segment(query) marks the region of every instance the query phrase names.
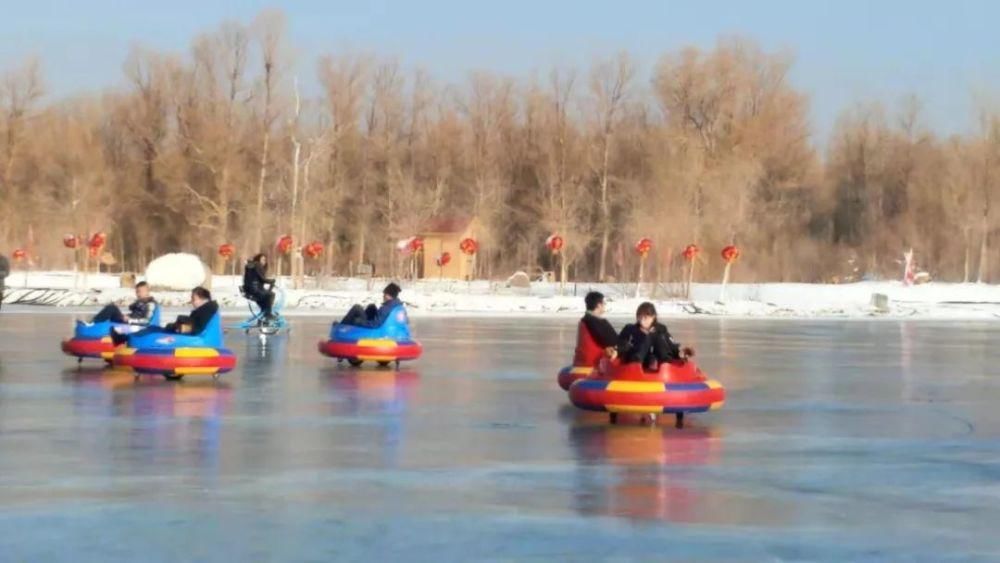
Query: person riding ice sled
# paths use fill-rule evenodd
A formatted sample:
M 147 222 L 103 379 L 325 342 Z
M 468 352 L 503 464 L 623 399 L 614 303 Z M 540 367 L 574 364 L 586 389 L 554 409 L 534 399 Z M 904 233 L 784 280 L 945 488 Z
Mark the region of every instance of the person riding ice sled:
M 267 271 L 268 267 L 266 255 L 262 253 L 253 257 L 245 266 L 243 280 L 243 290 L 246 297 L 254 302 L 260 307 L 263 320 L 272 320 L 275 295 L 273 288 L 276 280 L 267 278 Z
M 161 328 L 157 326 L 148 327 L 132 335 L 134 337 L 140 337 L 152 334 L 175 334 L 200 335 L 205 329 L 213 317 L 218 313 L 219 309 L 217 302 L 213 300 L 210 291 L 200 286 L 191 290 L 191 305 L 193 309 L 189 315 L 179 315 L 176 321 Z M 129 336 L 115 333 L 111 335 L 116 345 L 126 342 Z
M 383 325 L 390 315 L 393 309 L 403 303 L 398 299 L 401 289 L 396 283 L 390 283 L 383 289 L 383 304 L 376 309 L 374 305 L 370 305 L 366 308 L 358 304 L 354 305 L 340 322 L 340 324 L 369 328 L 377 328 Z
M 99 311 L 92 319 L 92 323 L 108 321 L 115 323 L 142 326 L 149 325 L 156 311 L 158 304 L 151 294 L 147 282 L 143 281 L 136 284 L 135 289 L 136 300 L 129 305 L 126 316 L 116 304 L 109 304 Z
M 585 297 L 586 312 L 580 322 L 578 327 L 577 342 L 574 354 L 573 366 L 595 366 L 604 357 L 611 359 L 617 358 L 618 334 L 608 320 L 604 318 L 605 308 L 605 299 L 603 294 L 595 291 L 588 293 Z

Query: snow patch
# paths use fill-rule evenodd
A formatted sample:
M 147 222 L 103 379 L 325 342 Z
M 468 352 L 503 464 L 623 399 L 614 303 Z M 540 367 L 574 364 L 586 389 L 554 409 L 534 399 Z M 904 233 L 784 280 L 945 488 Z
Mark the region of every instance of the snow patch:
M 167 290 L 188 291 L 198 286 L 209 286 L 211 281 L 211 271 L 196 255 L 184 253 L 174 253 L 161 256 L 151 261 L 146 270 L 145 279 L 154 290 Z
M 937 282 L 908 287 L 899 282 L 866 282 L 850 284 L 728 284 L 725 303 L 719 301 L 721 287 L 717 284 L 693 284 L 690 299 L 670 298 L 680 293 L 678 287 L 648 284 L 640 292 L 644 297 L 636 298 L 636 284 L 608 284 L 532 282 L 529 288 L 509 288 L 505 282 L 430 280 L 403 282 L 402 297 L 413 315 L 501 315 L 505 316 L 558 315 L 572 317 L 582 314 L 584 294 L 592 289 L 606 294 L 609 314 L 622 319 L 631 317 L 641 300 L 653 301 L 662 317 L 713 316 L 732 318 L 927 319 L 1000 320 L 1000 286 L 983 284 L 953 284 Z M 128 303 L 134 297 L 131 287 L 121 288 L 117 276 L 91 276 L 89 290 L 72 289 L 72 273 L 33 273 L 25 279 L 14 276 L 3 303 L 88 307 L 110 302 Z M 284 313 L 288 315 L 319 314 L 340 315 L 355 303 L 379 303 L 385 280 L 350 278 L 320 279 L 306 278 L 303 289 L 291 289 L 290 279 L 278 280 L 286 295 Z M 211 279 L 213 296 L 234 314 L 246 312 L 246 300 L 238 294 L 239 276 L 216 276 Z M 190 289 L 203 281 L 190 278 L 172 281 L 178 290 L 153 292 L 159 301 L 169 307 L 186 308 Z M 873 306 L 873 293 L 887 296 L 886 306 Z

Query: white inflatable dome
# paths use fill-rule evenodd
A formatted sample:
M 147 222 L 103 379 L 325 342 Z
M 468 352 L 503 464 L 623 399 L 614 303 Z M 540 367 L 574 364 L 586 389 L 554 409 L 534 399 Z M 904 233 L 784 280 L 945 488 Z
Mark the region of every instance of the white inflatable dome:
M 145 273 L 145 280 L 152 288 L 181 291 L 190 290 L 198 286 L 210 287 L 211 271 L 196 255 L 184 253 L 173 253 L 161 256 L 150 262 Z

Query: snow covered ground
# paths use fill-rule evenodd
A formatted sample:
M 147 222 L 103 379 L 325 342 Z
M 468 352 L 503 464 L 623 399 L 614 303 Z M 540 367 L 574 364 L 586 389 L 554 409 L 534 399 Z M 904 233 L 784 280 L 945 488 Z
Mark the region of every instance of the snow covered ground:
M 910 287 L 897 282 L 869 282 L 835 285 L 807 284 L 730 284 L 722 300 L 719 284 L 695 284 L 690 300 L 681 298 L 679 285 L 646 285 L 637 299 L 635 284 L 581 284 L 533 283 L 530 288 L 512 288 L 501 282 L 459 282 L 444 280 L 403 281 L 403 296 L 412 314 L 579 315 L 582 309 L 582 296 L 592 288 L 607 294 L 611 315 L 629 316 L 641 300 L 653 300 L 663 316 L 705 315 L 735 317 L 798 318 L 867 318 L 1000 319 L 1000 289 L 999 285 L 932 283 Z M 83 277 L 69 272 L 14 272 L 8 279 L 4 302 L 67 307 L 92 307 L 112 301 L 129 302 L 133 292 L 114 274 L 89 275 L 84 288 Z M 289 279 L 279 281 L 285 289 L 285 313 L 290 315 L 343 313 L 352 303 L 377 301 L 385 280 L 338 278 L 321 280 L 307 279 L 302 289 L 293 289 Z M 212 279 L 212 292 L 220 303 L 234 313 L 246 306 L 238 293 L 239 277 L 217 276 Z M 187 292 L 155 292 L 156 297 L 168 307 L 184 307 L 188 299 Z M 872 305 L 872 295 L 878 293 L 888 296 L 888 307 L 878 308 Z

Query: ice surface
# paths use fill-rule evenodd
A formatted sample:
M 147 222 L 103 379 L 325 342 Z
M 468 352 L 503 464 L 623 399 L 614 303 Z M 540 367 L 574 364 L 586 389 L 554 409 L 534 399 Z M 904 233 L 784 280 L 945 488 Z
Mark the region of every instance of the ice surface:
M 193 379 L 176 384 L 76 367 L 58 352 L 58 340 L 71 331 L 71 314 L 5 312 L 0 322 L 0 561 L 260 561 L 544 559 L 549 560 L 991 560 L 999 556 L 1000 396 L 996 323 L 755 321 L 693 318 L 669 322 L 680 341 L 697 346 L 703 369 L 726 385 L 730 394 L 724 410 L 691 417 L 688 428 L 608 426 L 604 417 L 571 408 L 554 377 L 569 356 L 576 327 L 564 318 L 416 318 L 413 329 L 426 348 L 425 358 L 398 372 L 339 368 L 314 350 L 328 328 L 324 319 L 294 318 L 291 332 L 261 349 L 258 339 L 227 335 L 241 364 L 218 383 Z

